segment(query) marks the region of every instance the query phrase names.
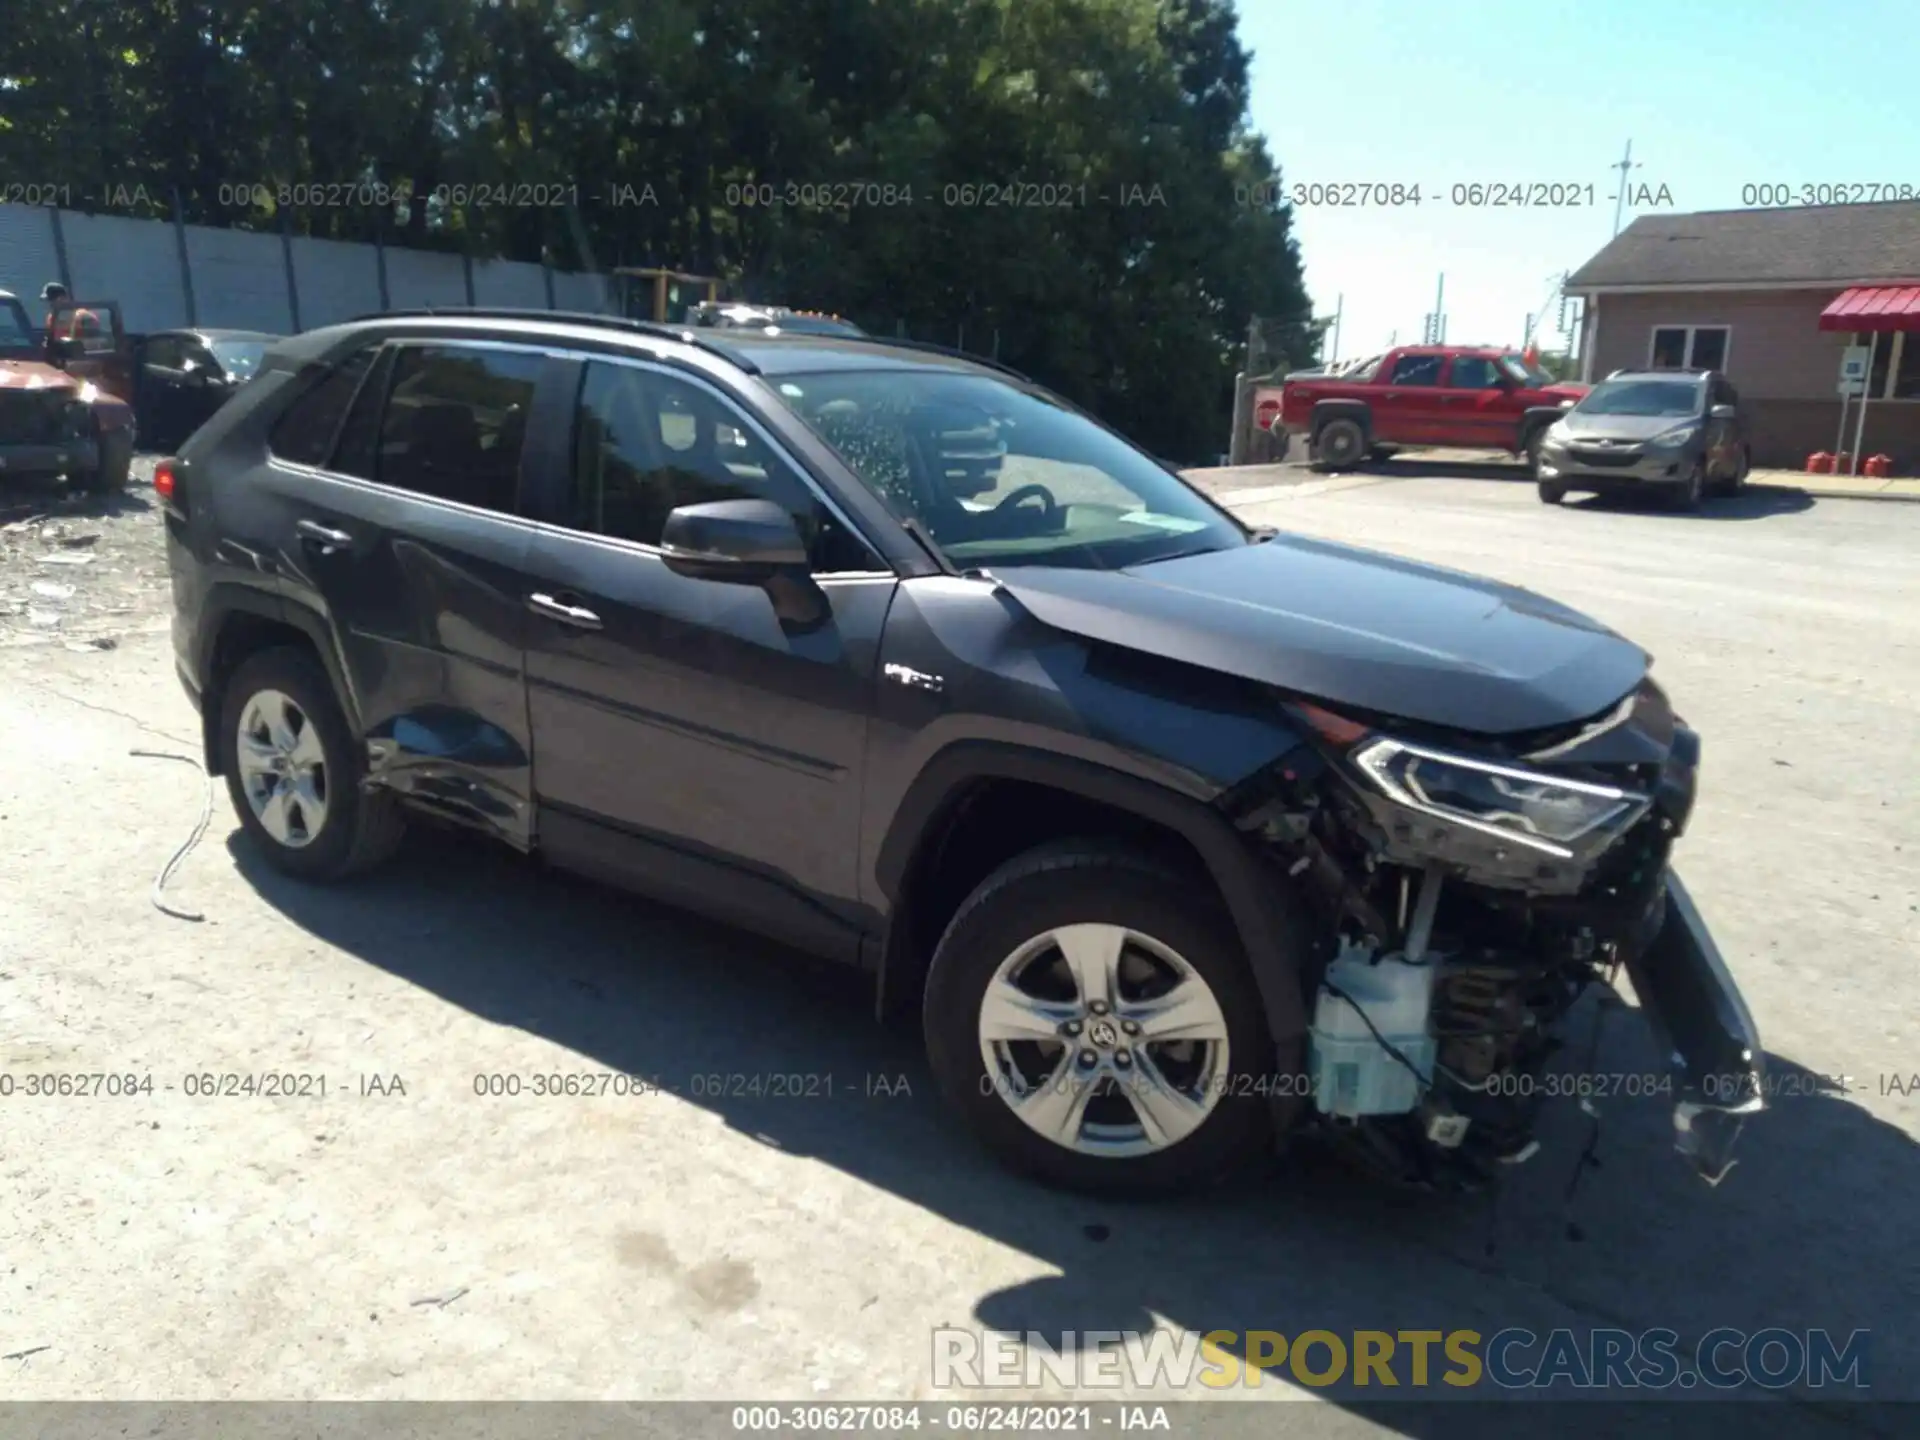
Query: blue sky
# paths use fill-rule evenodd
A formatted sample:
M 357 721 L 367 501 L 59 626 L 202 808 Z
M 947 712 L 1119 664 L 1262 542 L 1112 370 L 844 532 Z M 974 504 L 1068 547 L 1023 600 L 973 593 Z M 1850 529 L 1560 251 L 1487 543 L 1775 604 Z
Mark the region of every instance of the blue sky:
M 1528 312 L 1543 308 L 1554 274 L 1578 267 L 1611 237 L 1622 150 L 1633 141 L 1632 188 L 1668 189 L 1673 212 L 1744 208 L 1743 186 L 1842 184 L 1905 185 L 1920 196 L 1920 0 L 1593 0 L 1584 6 L 1559 0 L 1483 0 L 1444 6 L 1411 0 L 1239 0 L 1242 41 L 1254 52 L 1253 121 L 1265 133 L 1286 185 L 1360 182 L 1421 184 L 1419 208 L 1295 207 L 1295 221 L 1316 312 L 1330 316 L 1343 293 L 1342 356 L 1416 341 L 1444 270 L 1450 342 L 1518 343 Z M 1477 209 L 1449 203 L 1455 183 L 1593 185 L 1595 203 L 1572 209 Z

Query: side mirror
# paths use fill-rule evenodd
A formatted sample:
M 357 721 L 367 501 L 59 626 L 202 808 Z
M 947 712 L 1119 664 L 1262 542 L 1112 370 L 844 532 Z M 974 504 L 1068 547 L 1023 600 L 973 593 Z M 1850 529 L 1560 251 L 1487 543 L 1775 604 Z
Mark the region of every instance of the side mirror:
M 1732 405 L 1721 404 L 1712 406 L 1708 413 L 1710 419 L 1724 421 L 1737 419 L 1738 411 L 1736 407 Z
M 661 544 L 667 566 L 681 575 L 733 583 L 761 584 L 783 570 L 805 569 L 809 563 L 808 548 L 788 510 L 762 498 L 686 504 L 671 511 L 664 522 Z

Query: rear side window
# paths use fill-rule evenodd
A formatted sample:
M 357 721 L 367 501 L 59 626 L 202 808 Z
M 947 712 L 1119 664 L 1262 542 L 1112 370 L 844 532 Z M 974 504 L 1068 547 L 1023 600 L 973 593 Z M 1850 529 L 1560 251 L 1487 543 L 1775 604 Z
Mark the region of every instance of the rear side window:
M 275 457 L 297 464 L 319 467 L 324 465 L 341 421 L 374 355 L 373 347 L 363 347 L 333 367 L 316 383 L 310 384 L 273 425 L 269 437 L 269 449 Z M 179 359 L 176 350 L 173 364 Z
M 521 453 L 543 355 L 458 345 L 409 346 L 398 352 L 380 428 L 375 480 L 421 494 L 503 512 L 514 510 Z

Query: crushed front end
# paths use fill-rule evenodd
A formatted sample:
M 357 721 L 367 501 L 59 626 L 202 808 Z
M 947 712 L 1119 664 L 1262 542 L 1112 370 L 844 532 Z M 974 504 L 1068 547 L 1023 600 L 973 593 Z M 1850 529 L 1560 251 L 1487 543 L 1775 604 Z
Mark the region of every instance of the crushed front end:
M 1654 1095 L 1671 1106 L 1677 1147 L 1709 1183 L 1725 1175 L 1743 1118 L 1761 1107 L 1763 1054 L 1752 1019 L 1668 856 L 1691 814 L 1700 744 L 1649 679 L 1606 714 L 1560 731 L 1491 740 L 1426 731 L 1382 717 L 1341 715 L 1298 701 L 1288 707 L 1317 738 L 1223 798 L 1228 813 L 1317 908 L 1321 945 L 1304 980 L 1310 1025 L 1303 1087 L 1332 1133 L 1371 1165 L 1407 1182 L 1436 1185 L 1477 1184 L 1534 1153 L 1536 1108 L 1551 1096 L 1576 1095 L 1584 1106 Z M 1626 972 L 1671 1072 L 1660 1077 L 1543 1076 L 1581 994 Z
M 0 369 L 0 471 L 8 475 L 47 475 L 83 472 L 98 462 L 97 428 L 92 408 L 65 376 L 44 366 L 8 365 Z

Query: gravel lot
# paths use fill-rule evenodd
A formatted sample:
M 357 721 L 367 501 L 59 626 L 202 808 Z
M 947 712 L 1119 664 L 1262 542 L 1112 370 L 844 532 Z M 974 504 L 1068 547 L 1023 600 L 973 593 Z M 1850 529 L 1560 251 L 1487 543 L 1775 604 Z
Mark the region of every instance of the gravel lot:
M 224 793 L 167 895 L 201 923 L 161 915 L 148 887 L 200 816 L 205 784 L 193 766 L 129 752 L 194 753 L 197 723 L 172 674 L 157 515 L 138 485 L 108 513 L 37 492 L 0 498 L 0 1075 L 100 1070 L 154 1077 L 153 1093 L 122 1099 L 0 1099 L 0 1397 L 20 1398 L 931 1398 L 929 1327 L 1278 1329 L 1592 1327 L 1871 1329 L 1874 1395 L 1920 1398 L 1916 1251 L 1906 1227 L 1920 1197 L 1920 1078 L 1920 791 L 1920 508 L 1751 497 L 1687 518 L 1579 503 L 1550 511 L 1521 483 L 1353 478 L 1255 501 L 1252 518 L 1510 578 L 1590 610 L 1649 647 L 1680 709 L 1707 737 L 1703 801 L 1680 861 L 1793 1088 L 1830 1075 L 1847 1093 L 1783 1095 L 1744 1137 L 1742 1166 L 1710 1191 L 1668 1154 L 1667 1117 L 1655 1102 L 1614 1101 L 1572 1210 L 1561 1201 L 1584 1133 L 1570 1104 L 1555 1109 L 1544 1149 L 1498 1204 L 1389 1195 L 1310 1162 L 1195 1202 L 1123 1208 L 1038 1192 L 999 1173 L 936 1110 L 911 1035 L 876 1029 L 862 988 L 767 946 L 446 837 L 421 836 L 393 870 L 347 891 L 311 891 L 267 874 L 241 848 Z M 478 1097 L 475 1076 L 557 1070 L 645 1073 L 679 1094 L 560 1099 Z M 1744 1433 L 1897 1432 L 1866 1409 L 1799 1398 L 1742 1423 Z M 1289 1433 L 1428 1433 L 1411 1408 L 1357 1414 L 1335 1403 L 1291 1411 Z M 324 1079 L 325 1096 L 193 1098 L 189 1075 L 269 1071 Z M 701 1075 L 831 1076 L 831 1100 L 715 1095 Z M 1607 1029 L 1606 1066 L 1626 1073 L 1658 1068 L 1630 1013 Z M 1276 1380 L 1253 1397 L 1315 1398 Z

